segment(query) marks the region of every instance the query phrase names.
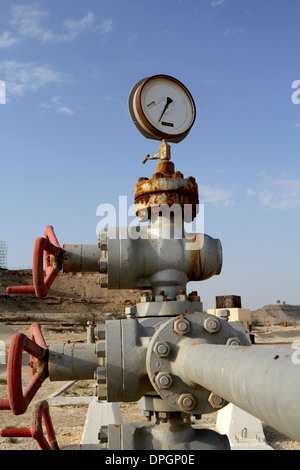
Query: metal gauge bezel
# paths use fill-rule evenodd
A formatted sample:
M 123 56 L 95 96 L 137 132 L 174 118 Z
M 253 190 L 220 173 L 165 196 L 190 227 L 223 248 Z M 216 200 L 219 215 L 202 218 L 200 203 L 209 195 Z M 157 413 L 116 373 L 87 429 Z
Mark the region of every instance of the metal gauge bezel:
M 161 140 L 165 139 L 169 142 L 177 143 L 183 140 L 189 133 L 196 119 L 196 107 L 192 96 L 189 91 L 180 81 L 173 77 L 166 75 L 154 75 L 154 76 L 142 79 L 132 89 L 128 99 L 129 113 L 136 127 L 146 138 L 156 140 Z M 152 120 L 147 110 L 147 106 L 145 102 L 145 94 L 153 87 L 162 84 L 170 89 L 172 96 L 176 98 L 169 108 L 173 110 L 174 114 L 179 112 L 183 117 L 179 132 L 176 131 L 172 133 L 167 126 L 168 123 L 164 123 L 166 129 L 163 129 L 161 124 Z

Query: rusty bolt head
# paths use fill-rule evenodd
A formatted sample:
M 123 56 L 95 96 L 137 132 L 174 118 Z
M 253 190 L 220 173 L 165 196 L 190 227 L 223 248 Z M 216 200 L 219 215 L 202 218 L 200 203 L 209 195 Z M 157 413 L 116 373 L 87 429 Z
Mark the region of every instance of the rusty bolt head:
M 181 394 L 178 400 L 178 404 L 183 411 L 190 411 L 194 408 L 196 404 L 196 400 L 192 394 Z
M 215 317 L 209 317 L 205 319 L 204 324 L 204 329 L 208 332 L 212 334 L 217 332 L 220 328 L 220 324 L 219 320 Z
M 185 294 L 181 293 L 180 293 L 176 296 L 176 300 L 179 301 L 186 301 L 188 298 L 186 294 L 184 293 Z
M 174 332 L 180 335 L 184 335 L 188 333 L 190 330 L 190 322 L 184 318 L 183 318 L 176 320 L 174 323 Z
M 170 388 L 173 382 L 173 380 L 170 374 L 168 373 L 163 372 L 159 372 L 157 376 L 156 377 L 156 383 L 159 388 L 166 389 Z
M 226 345 L 235 346 L 240 346 L 241 344 L 240 340 L 239 339 L 239 338 L 234 337 L 227 339 Z
M 217 409 L 219 409 L 223 407 L 226 403 L 226 402 L 223 398 L 218 395 L 217 395 L 212 392 L 209 396 L 208 401 L 212 407 L 212 408 Z
M 168 343 L 166 342 L 157 342 L 154 346 L 153 350 L 156 355 L 161 358 L 163 357 L 167 357 L 169 355 L 170 351 L 170 347 Z

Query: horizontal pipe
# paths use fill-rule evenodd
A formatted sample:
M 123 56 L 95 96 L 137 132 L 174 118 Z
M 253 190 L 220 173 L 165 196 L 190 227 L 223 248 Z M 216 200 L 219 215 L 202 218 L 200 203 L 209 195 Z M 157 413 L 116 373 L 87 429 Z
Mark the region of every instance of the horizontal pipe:
M 77 343 L 67 343 L 61 344 L 50 345 L 49 350 L 49 359 L 48 368 L 50 381 L 89 380 L 94 379 L 94 373 L 98 366 L 99 359 L 97 357 L 95 348 L 95 344 Z
M 179 352 L 178 361 L 180 365 L 180 375 L 187 383 L 200 385 L 211 391 L 244 410 L 293 440 L 300 441 L 300 366 L 293 355 L 296 350 L 277 348 L 268 348 L 253 346 L 247 347 L 200 344 L 196 345 L 183 345 Z
M 79 272 L 99 272 L 99 263 L 101 254 L 101 250 L 99 245 L 89 245 L 78 244 L 74 245 L 64 245 L 63 248 L 62 266 L 64 272 L 70 272 L 74 273 Z

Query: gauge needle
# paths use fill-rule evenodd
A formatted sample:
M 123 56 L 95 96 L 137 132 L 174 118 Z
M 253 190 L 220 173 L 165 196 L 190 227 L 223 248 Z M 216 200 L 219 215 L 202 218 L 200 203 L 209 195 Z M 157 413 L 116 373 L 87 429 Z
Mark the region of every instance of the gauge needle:
M 173 101 L 171 98 L 167 97 L 167 101 L 163 111 L 160 117 L 159 122 L 160 122 L 164 114 L 169 106 Z

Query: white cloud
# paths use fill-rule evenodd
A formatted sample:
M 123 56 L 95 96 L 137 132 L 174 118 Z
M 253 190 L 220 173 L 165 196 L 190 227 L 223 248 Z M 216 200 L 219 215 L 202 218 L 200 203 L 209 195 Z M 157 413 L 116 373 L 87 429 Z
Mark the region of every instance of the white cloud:
M 219 206 L 226 207 L 231 207 L 237 205 L 234 198 L 235 188 L 229 189 L 224 189 L 216 187 L 209 185 L 203 185 L 199 184 L 200 203 L 208 203 Z
M 214 7 L 222 5 L 225 5 L 225 0 L 212 0 L 211 2 L 211 6 Z
M 49 102 L 44 102 L 40 104 L 40 109 L 44 112 L 52 112 L 63 115 L 71 116 L 75 114 L 75 111 L 71 108 L 70 107 L 65 105 L 65 104 L 60 96 L 53 96 L 50 100 Z
M 0 62 L 0 75 L 6 83 L 7 91 L 7 96 L 22 95 L 28 91 L 35 91 L 49 84 L 59 84 L 67 82 L 69 80 L 67 76 L 57 71 L 49 65 L 40 65 L 34 62 L 21 62 L 12 60 L 14 61 L 6 61 Z
M 93 13 L 89 12 L 82 18 L 78 20 L 75 20 L 71 18 L 65 20 L 56 32 L 46 26 L 45 21 L 51 16 L 48 12 L 40 9 L 33 5 L 14 5 L 11 10 L 11 21 L 10 23 L 16 34 L 22 37 L 32 39 L 38 39 L 42 42 L 67 42 L 76 38 L 81 34 L 90 29 L 95 24 L 95 17 Z M 104 35 L 106 30 L 111 28 L 113 26 L 106 23 L 103 27 Z
M 60 114 L 70 115 L 68 116 L 70 116 L 74 114 L 74 111 L 70 108 L 66 106 L 60 106 L 57 108 L 57 112 Z
M 0 48 L 6 48 L 18 43 L 20 41 L 15 37 L 14 37 L 10 31 L 4 31 L 0 36 Z
M 249 189 L 248 188 L 247 195 L 251 197 L 256 197 L 259 203 L 262 207 L 280 211 L 285 211 L 297 209 L 300 209 L 300 180 L 293 180 L 283 179 L 285 180 L 264 181 L 261 189 L 257 190 Z

